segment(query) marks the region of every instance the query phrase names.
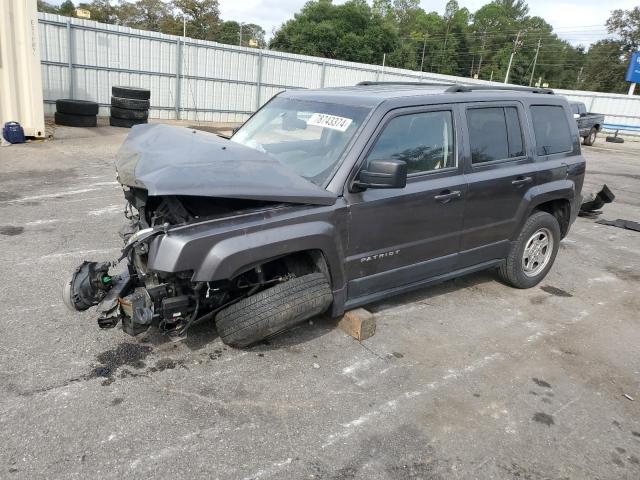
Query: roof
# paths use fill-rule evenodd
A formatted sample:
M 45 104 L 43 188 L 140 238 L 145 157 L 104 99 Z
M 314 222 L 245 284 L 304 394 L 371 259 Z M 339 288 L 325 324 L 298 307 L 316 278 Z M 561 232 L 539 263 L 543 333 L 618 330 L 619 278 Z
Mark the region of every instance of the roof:
M 405 99 L 412 97 L 433 97 L 433 103 L 465 101 L 469 99 L 468 95 L 474 95 L 475 99 L 482 98 L 488 100 L 494 97 L 504 100 L 505 96 L 520 99 L 523 95 L 539 97 L 543 93 L 553 93 L 549 90 L 540 90 L 507 86 L 490 88 L 492 86 L 472 86 L 420 83 L 411 84 L 407 83 L 378 83 L 372 82 L 371 84 L 319 89 L 303 89 L 289 90 L 280 95 L 292 98 L 303 99 L 315 101 L 332 102 L 357 106 L 374 107 L 386 101 Z M 457 87 L 462 91 L 451 91 Z M 441 95 L 437 100 L 432 96 Z M 471 91 L 465 91 L 468 87 Z

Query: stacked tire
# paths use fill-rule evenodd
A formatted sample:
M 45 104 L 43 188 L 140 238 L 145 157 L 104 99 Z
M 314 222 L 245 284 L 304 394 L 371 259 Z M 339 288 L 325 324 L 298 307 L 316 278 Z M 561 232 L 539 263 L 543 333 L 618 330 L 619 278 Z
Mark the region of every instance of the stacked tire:
M 112 86 L 111 108 L 110 125 L 118 127 L 130 128 L 135 125 L 140 124 L 147 123 L 150 103 L 150 90 L 136 87 L 116 86 Z
M 56 100 L 55 124 L 73 127 L 96 127 L 99 104 L 95 102 L 82 100 L 64 99 Z

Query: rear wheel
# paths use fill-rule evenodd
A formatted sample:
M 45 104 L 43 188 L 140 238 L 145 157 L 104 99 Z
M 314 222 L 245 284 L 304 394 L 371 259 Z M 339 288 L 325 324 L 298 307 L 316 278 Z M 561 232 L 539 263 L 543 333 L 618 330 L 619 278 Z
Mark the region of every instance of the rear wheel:
M 298 277 L 264 290 L 240 301 L 219 312 L 216 317 L 216 327 L 223 342 L 234 347 L 245 347 L 264 339 L 282 332 L 305 320 L 322 313 L 328 309 L 333 300 L 332 294 L 329 283 L 324 274 L 317 272 Z
M 588 146 L 592 146 L 595 143 L 597 136 L 598 131 L 596 127 L 592 127 L 589 133 L 585 138 L 584 136 L 584 145 Z
M 536 212 L 529 217 L 524 225 L 518 238 L 512 246 L 505 263 L 499 270 L 499 274 L 503 281 L 517 288 L 530 288 L 538 284 L 547 274 L 554 262 L 559 246 L 561 235 L 559 223 L 553 215 L 545 212 Z

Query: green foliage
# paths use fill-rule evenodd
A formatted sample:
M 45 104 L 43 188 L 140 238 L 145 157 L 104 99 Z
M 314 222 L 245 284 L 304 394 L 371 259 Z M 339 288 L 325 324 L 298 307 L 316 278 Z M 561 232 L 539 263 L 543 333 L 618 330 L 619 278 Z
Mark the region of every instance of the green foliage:
M 583 74 L 584 79 L 580 85 L 580 89 L 605 92 L 626 93 L 628 86 L 624 79 L 629 58 L 622 54 L 625 46 L 624 42 L 616 40 L 602 40 L 592 45 L 586 58 Z
M 398 35 L 390 20 L 377 13 L 363 0 L 351 0 L 341 5 L 335 5 L 329 0 L 309 1 L 294 18 L 283 25 L 275 34 L 270 43 L 270 48 L 279 50 L 329 58 L 333 58 L 366 63 L 381 63 L 383 53 L 391 52 L 396 48 Z
M 43 0 L 37 0 L 37 10 L 41 12 L 48 13 L 57 14 L 58 12 L 58 7 L 47 2 Z
M 74 3 L 70 0 L 65 0 L 67 1 L 62 2 L 59 7 L 57 13 L 61 15 L 70 16 L 74 16 L 75 14 L 75 7 Z

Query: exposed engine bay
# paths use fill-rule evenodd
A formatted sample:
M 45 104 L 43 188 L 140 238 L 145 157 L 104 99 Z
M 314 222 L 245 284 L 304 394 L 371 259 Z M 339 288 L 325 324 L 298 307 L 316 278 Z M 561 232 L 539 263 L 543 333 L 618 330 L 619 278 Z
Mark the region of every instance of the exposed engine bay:
M 150 271 L 147 267 L 149 243 L 155 236 L 166 234 L 172 227 L 210 219 L 220 218 L 248 211 L 258 211 L 275 207 L 273 202 L 239 199 L 214 199 L 203 197 L 173 196 L 149 197 L 144 189 L 124 187 L 124 192 L 127 203 L 125 213 L 128 223 L 119 231 L 124 243 L 121 258 L 110 262 L 83 262 L 65 286 L 64 301 L 73 310 L 83 310 L 98 305 L 98 324 L 100 328 L 113 328 L 121 321 L 123 330 L 130 335 L 138 335 L 154 324 L 162 331 L 173 336 L 183 336 L 194 323 L 214 318 L 218 311 L 269 286 L 289 280 L 309 260 L 302 256 L 277 260 L 257 266 L 233 279 L 215 282 L 191 282 L 192 272 L 166 273 Z M 127 261 L 126 272 L 115 275 L 109 272 L 121 261 Z

